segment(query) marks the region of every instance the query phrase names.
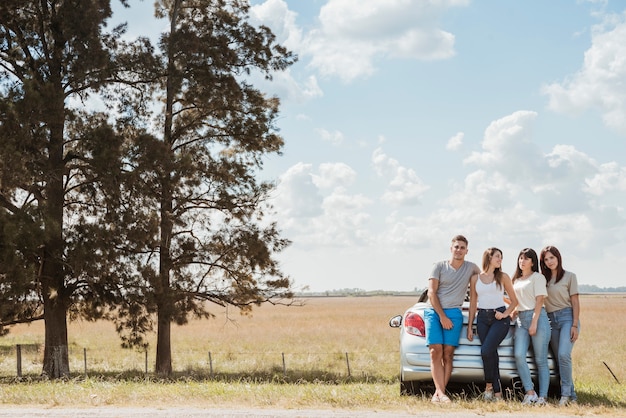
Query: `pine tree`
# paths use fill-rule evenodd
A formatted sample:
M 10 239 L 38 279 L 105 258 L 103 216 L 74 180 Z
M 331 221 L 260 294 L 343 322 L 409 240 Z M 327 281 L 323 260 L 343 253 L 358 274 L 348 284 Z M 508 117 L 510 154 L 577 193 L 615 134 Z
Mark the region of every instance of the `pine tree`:
M 110 2 L 91 0 L 4 0 L 0 5 L 0 229 L 0 295 L 1 299 L 0 320 L 3 333 L 8 325 L 42 319 L 46 322 L 43 373 L 53 379 L 69 375 L 67 321 L 69 313 L 79 315 L 85 301 L 97 299 L 102 287 L 99 283 L 109 270 L 103 249 L 110 248 L 108 224 L 102 221 L 117 197 L 103 190 L 116 190 L 113 185 L 120 176 L 115 174 L 121 167 L 122 139 L 110 124 L 108 114 L 85 110 L 90 96 L 115 78 L 116 68 L 114 53 L 122 27 L 106 34 L 102 27 L 111 15 Z
M 288 245 L 289 241 L 281 237 L 275 224 L 266 222 L 267 198 L 273 186 L 257 179 L 265 154 L 280 154 L 284 142 L 275 129 L 279 103 L 277 98 L 267 97 L 250 83 L 249 77 L 253 72 L 270 78 L 273 72 L 286 69 L 296 58 L 276 42 L 274 36 L 267 27 L 254 27 L 248 22 L 249 6 L 247 1 L 233 0 L 157 1 L 157 15 L 170 21 L 170 32 L 162 34 L 155 83 L 150 85 L 153 103 L 143 108 L 154 112 L 144 135 L 139 135 L 129 162 L 133 168 L 126 181 L 123 195 L 132 197 L 125 206 L 127 219 L 141 220 L 126 231 L 134 237 L 126 240 L 134 245 L 127 258 L 133 260 L 137 274 L 134 283 L 125 287 L 122 304 L 119 310 L 118 328 L 128 346 L 145 345 L 144 333 L 153 329 L 152 315 L 156 315 L 157 344 L 156 351 L 156 372 L 163 375 L 171 374 L 171 323 L 185 324 L 190 316 L 210 317 L 210 304 L 238 306 L 245 314 L 252 306 L 292 297 L 291 282 L 280 270 L 274 255 Z

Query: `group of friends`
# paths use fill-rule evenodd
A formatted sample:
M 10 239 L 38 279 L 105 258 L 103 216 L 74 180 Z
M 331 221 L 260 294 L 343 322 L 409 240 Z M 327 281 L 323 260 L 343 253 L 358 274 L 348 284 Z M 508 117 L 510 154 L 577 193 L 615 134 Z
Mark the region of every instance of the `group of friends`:
M 494 246 L 484 251 L 481 268 L 465 259 L 468 249 L 468 240 L 461 234 L 452 239 L 450 259 L 434 263 L 428 282 L 428 307 L 425 311 L 426 341 L 429 347 L 431 362 L 431 372 L 435 388 L 432 403 L 450 403 L 450 399 L 446 394 L 446 387 L 452 374 L 454 350 L 459 344 L 463 323 L 462 306 L 469 288 L 470 301 L 467 340 L 474 341 L 474 330 L 472 325 L 476 319 L 476 332 L 480 340 L 485 382 L 484 400 L 503 401 L 503 391 L 500 379 L 498 347 L 507 335 L 512 320 L 515 320 L 514 353 L 518 373 L 525 393 L 522 405 L 546 405 L 550 379 L 548 353 L 550 344 L 557 359 L 561 386 L 560 407 L 578 402 L 573 382 L 571 352 L 579 335 L 580 323 L 579 319 L 580 309 L 577 278 L 575 274 L 563 269 L 561 253 L 554 245 L 543 248 L 539 255 L 531 248 L 523 248 L 518 255 L 516 269 L 512 277 L 502 271 L 503 252 Z M 532 345 L 537 372 L 538 392 L 535 389 L 527 359 L 529 345 Z

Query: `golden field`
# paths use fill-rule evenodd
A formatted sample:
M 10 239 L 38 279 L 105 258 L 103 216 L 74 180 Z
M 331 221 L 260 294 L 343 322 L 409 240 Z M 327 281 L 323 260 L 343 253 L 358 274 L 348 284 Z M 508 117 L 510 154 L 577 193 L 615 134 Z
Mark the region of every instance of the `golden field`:
M 302 306 L 263 306 L 255 309 L 250 317 L 240 316 L 238 311 L 217 307 L 212 320 L 195 320 L 184 326 L 174 326 L 172 330 L 172 353 L 175 375 L 171 381 L 158 380 L 153 374 L 154 352 L 151 348 L 147 353 L 121 349 L 112 324 L 105 322 L 72 322 L 69 327 L 69 336 L 72 378 L 65 382 L 43 382 L 38 377 L 41 371 L 41 352 L 30 348 L 43 343 L 43 323 L 15 326 L 9 335 L 0 338 L 0 377 L 2 381 L 0 399 L 2 404 L 108 404 L 166 404 L 174 398 L 184 398 L 187 404 L 201 403 L 209 399 L 218 404 L 246 402 L 250 406 L 317 407 L 409 408 L 427 405 L 427 396 L 407 398 L 399 395 L 398 330 L 388 327 L 389 318 L 402 312 L 417 299 L 411 296 L 372 296 L 368 297 L 330 297 L 305 299 Z M 626 331 L 626 295 L 582 295 L 581 336 L 574 349 L 574 374 L 581 405 L 574 407 L 577 414 L 626 415 Z M 514 411 L 520 407 L 514 402 L 498 407 L 475 401 L 472 396 L 459 394 L 455 407 L 488 411 L 504 408 Z M 22 344 L 22 379 L 16 379 L 15 344 Z

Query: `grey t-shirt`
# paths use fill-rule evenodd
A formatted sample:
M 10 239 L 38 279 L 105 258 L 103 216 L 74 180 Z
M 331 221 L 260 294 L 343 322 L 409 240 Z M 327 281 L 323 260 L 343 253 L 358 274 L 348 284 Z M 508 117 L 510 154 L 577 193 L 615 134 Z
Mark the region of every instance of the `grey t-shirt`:
M 471 276 L 479 270 L 476 264 L 465 260 L 458 269 L 454 269 L 447 260 L 434 263 L 429 280 L 439 280 L 439 284 L 437 293 L 442 309 L 455 308 L 460 308 L 465 300 Z M 429 299 L 428 304 L 432 306 Z

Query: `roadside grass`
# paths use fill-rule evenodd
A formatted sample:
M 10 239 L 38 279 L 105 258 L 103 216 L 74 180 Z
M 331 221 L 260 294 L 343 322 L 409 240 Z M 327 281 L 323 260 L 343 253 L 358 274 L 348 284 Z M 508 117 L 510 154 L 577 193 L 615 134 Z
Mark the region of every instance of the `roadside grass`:
M 399 395 L 398 368 L 398 331 L 387 326 L 388 318 L 402 312 L 415 301 L 413 297 L 376 296 L 364 297 L 311 298 L 301 307 L 263 306 L 255 310 L 252 317 L 242 317 L 225 309 L 215 311 L 216 319 L 191 321 L 188 325 L 172 328 L 173 366 L 175 371 L 171 379 L 160 379 L 153 374 L 154 351 L 148 351 L 148 371 L 146 375 L 146 353 L 121 349 L 112 323 L 71 322 L 69 333 L 72 376 L 66 380 L 48 381 L 40 377 L 42 353 L 43 324 L 22 325 L 14 327 L 9 335 L 0 338 L 0 405 L 35 405 L 49 407 L 144 406 L 168 408 L 173 406 L 302 409 L 364 409 L 410 411 L 446 408 L 452 411 L 472 411 L 476 413 L 527 411 L 516 400 L 496 405 L 477 400 L 479 386 L 452 393 L 453 405 L 435 406 L 430 403 L 430 393 L 409 397 Z M 550 414 L 626 416 L 626 336 L 626 298 L 622 295 L 585 295 L 581 297 L 582 313 L 581 336 L 574 349 L 574 369 L 579 405 L 558 410 L 553 399 L 547 409 Z M 15 344 L 23 344 L 22 378 L 16 378 Z M 88 365 L 86 375 L 83 368 L 86 356 Z

